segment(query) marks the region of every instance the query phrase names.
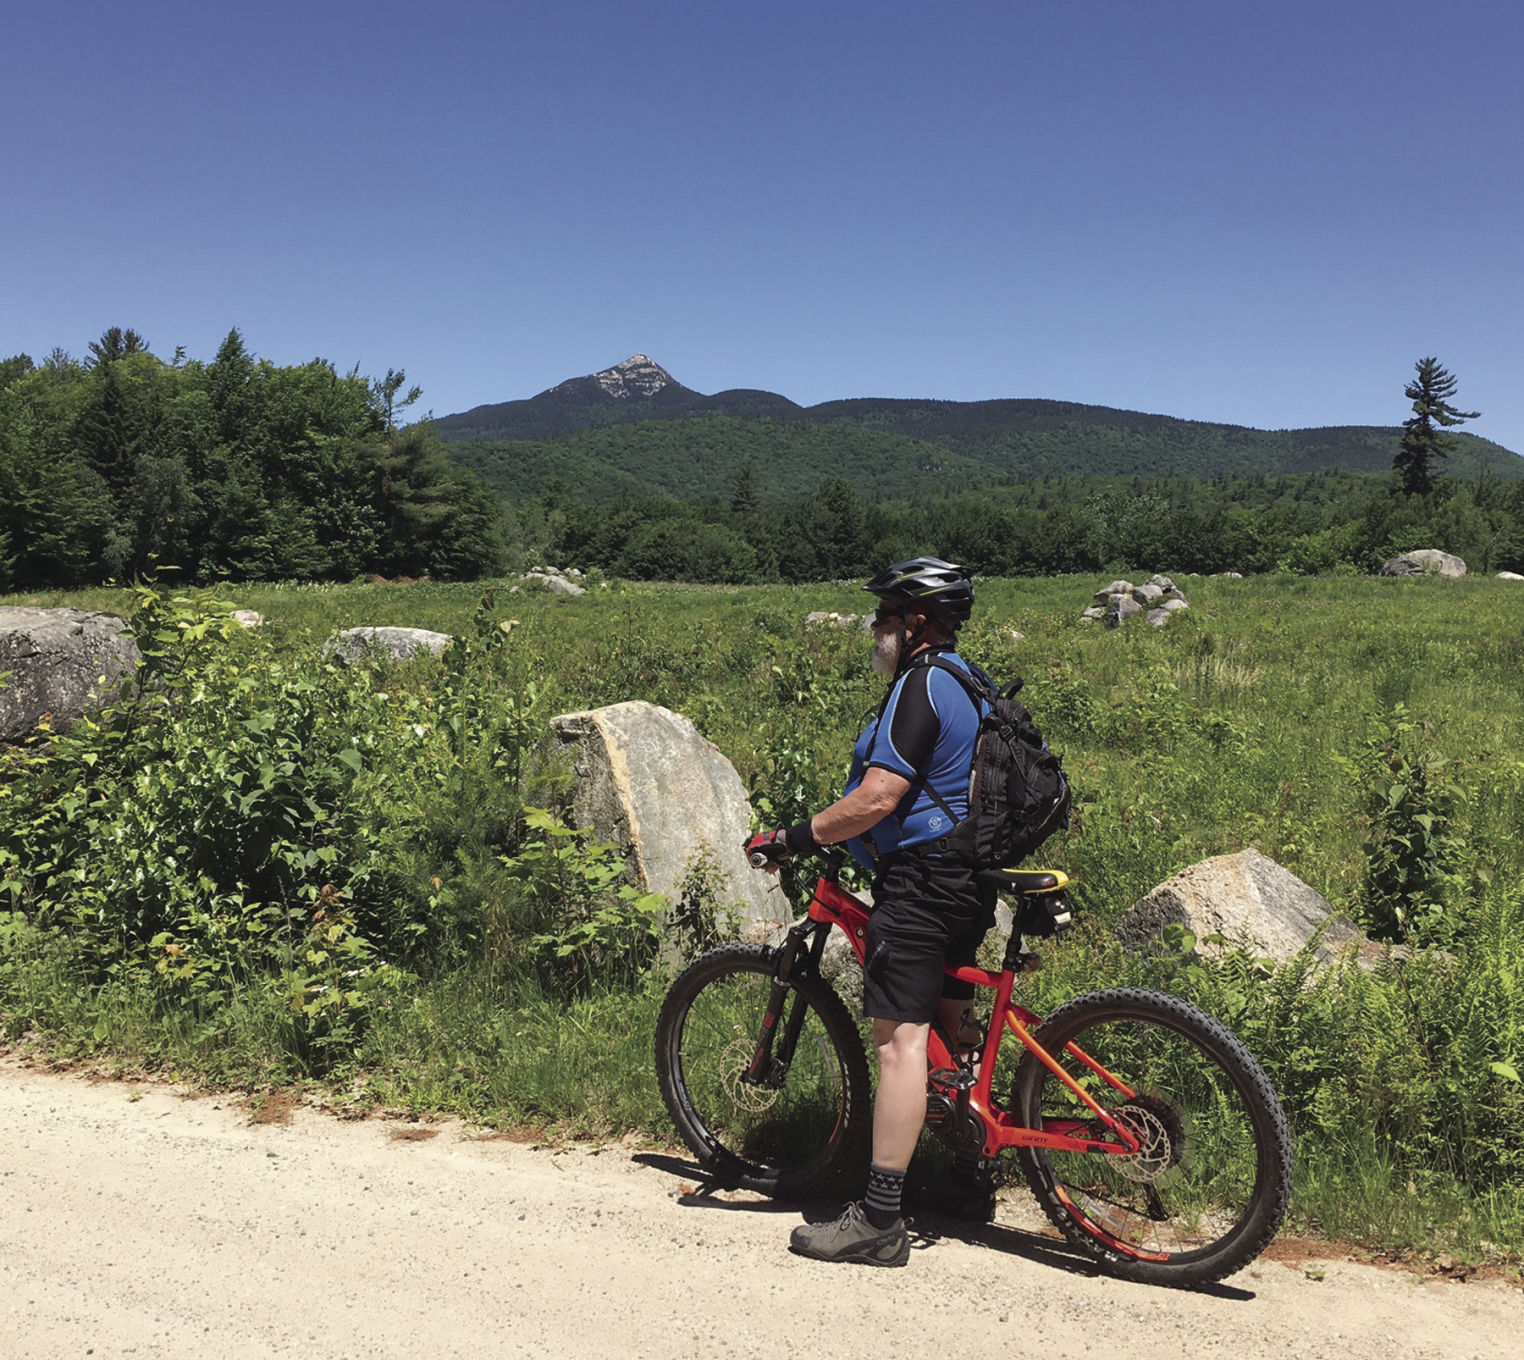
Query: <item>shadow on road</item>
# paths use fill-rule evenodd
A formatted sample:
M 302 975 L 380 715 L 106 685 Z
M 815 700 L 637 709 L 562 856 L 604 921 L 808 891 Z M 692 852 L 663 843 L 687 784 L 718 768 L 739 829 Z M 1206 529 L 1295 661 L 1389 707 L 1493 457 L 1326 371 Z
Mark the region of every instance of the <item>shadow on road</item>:
M 1100 1276 L 1106 1273 L 1062 1240 L 1046 1234 L 996 1223 L 972 1223 L 925 1209 L 910 1217 L 912 1250 L 927 1250 L 944 1238 L 1017 1256 L 1037 1264 L 1075 1275 Z M 747 1193 L 743 1199 L 728 1197 L 735 1187 L 714 1179 L 694 1160 L 666 1154 L 638 1153 L 632 1160 L 692 1183 L 674 1197 L 680 1205 L 695 1208 L 765 1214 L 798 1214 L 807 1222 L 829 1221 L 839 1210 L 839 1205 L 824 1209 L 823 1202 L 765 1198 Z M 1190 1292 L 1229 1301 L 1246 1302 L 1257 1297 L 1253 1291 L 1220 1283 L 1194 1287 Z
M 713 1177 L 695 1162 L 684 1158 L 664 1154 L 638 1153 L 631 1160 L 667 1173 L 693 1185 L 682 1187 L 674 1197 L 679 1204 L 689 1207 L 759 1213 L 793 1213 L 799 1211 L 804 1201 L 765 1198 L 746 1192 L 746 1198 L 734 1199 L 726 1197 L 737 1188 Z

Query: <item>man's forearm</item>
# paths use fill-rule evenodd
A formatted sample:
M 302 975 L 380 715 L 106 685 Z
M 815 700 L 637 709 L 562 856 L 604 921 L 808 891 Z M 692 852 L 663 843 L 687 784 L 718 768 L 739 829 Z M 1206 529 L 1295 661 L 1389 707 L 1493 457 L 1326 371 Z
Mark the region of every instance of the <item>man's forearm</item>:
M 859 786 L 811 818 L 809 827 L 819 844 L 835 844 L 861 834 L 876 825 L 894 810 L 910 787 L 909 781 L 876 767 L 870 770 Z

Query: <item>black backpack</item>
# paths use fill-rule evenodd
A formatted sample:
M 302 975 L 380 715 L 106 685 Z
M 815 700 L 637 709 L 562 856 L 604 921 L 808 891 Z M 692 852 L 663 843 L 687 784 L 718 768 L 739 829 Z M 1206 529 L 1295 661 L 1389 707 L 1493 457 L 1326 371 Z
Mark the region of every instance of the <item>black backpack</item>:
M 934 665 L 958 679 L 978 709 L 987 706 L 976 737 L 968 796 L 969 814 L 940 842 L 943 849 L 979 869 L 1015 866 L 1056 831 L 1067 827 L 1071 795 L 1058 755 L 1050 750 L 1025 708 L 1013 698 L 1023 683 L 1018 677 L 1002 690 L 977 666 L 967 672 L 934 652 L 918 664 Z M 950 818 L 953 811 L 928 784 L 927 792 Z

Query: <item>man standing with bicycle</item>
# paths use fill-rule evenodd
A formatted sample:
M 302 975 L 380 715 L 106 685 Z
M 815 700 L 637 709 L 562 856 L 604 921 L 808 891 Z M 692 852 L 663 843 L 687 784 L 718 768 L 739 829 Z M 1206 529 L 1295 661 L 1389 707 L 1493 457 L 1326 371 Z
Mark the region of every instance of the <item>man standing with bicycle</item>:
M 833 1222 L 795 1228 L 790 1249 L 818 1259 L 898 1267 L 909 1260 L 909 1237 L 900 1211 L 906 1175 L 926 1114 L 927 1045 L 931 1023 L 938 1022 L 953 1044 L 972 1041 L 961 1029 L 973 987 L 945 977 L 946 964 L 970 965 L 993 916 L 971 866 L 946 853 L 944 839 L 968 812 L 967 791 L 982 708 L 944 664 L 969 669 L 955 650 L 957 629 L 971 616 L 973 589 L 968 569 L 935 558 L 919 557 L 887 567 L 864 585 L 879 602 L 873 621 L 875 670 L 892 678 L 888 696 L 855 744 L 844 797 L 792 828 L 758 835 L 747 849 L 774 862 L 839 842 L 875 874 L 865 962 L 864 1013 L 871 1018 L 880 1072 L 874 1109 L 872 1156 L 867 1194 Z M 978 1178 L 977 1163 L 960 1163 L 953 1191 L 978 1216 L 988 1217 L 993 1194 Z

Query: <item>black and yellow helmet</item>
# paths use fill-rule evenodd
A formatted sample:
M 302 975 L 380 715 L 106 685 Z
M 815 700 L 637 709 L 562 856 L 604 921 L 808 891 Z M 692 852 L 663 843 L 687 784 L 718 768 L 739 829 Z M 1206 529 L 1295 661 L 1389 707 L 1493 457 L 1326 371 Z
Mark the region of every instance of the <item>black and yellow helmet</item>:
M 970 571 L 965 567 L 929 556 L 921 556 L 891 565 L 872 577 L 863 587 L 867 592 L 892 603 L 918 606 L 955 628 L 967 620 L 971 613 L 974 595 Z

